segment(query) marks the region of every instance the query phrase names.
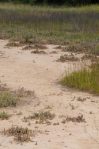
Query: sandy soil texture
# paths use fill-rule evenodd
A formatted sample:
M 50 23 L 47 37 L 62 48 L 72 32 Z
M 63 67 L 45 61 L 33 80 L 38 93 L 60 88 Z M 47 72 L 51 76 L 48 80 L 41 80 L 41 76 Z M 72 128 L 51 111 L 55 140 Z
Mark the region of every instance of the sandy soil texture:
M 22 47 L 9 47 L 11 48 L 6 47 L 7 41 L 0 40 L 0 77 L 1 83 L 5 83 L 11 90 L 15 90 L 23 87 L 27 90 L 34 91 L 35 93 L 35 97 L 27 98 L 24 103 L 16 106 L 17 107 L 8 108 L 4 109 L 4 108 L 0 109 L 1 112 L 3 110 L 12 115 L 8 120 L 0 120 L 0 131 L 10 128 L 12 126 L 18 126 L 27 127 L 32 130 L 36 130 L 39 132 L 32 138 L 32 142 L 24 143 L 18 143 L 12 139 L 13 137 L 4 136 L 1 132 L 0 134 L 0 149 L 89 149 L 99 149 L 99 97 L 89 94 L 62 87 L 58 82 L 63 75 L 64 75 L 65 71 L 69 72 L 79 68 L 80 62 L 78 61 L 74 62 L 68 61 L 64 63 L 60 62 L 56 62 L 60 55 L 65 54 L 61 49 L 56 49 L 56 45 L 46 45 L 48 49 L 44 49 L 46 54 L 42 53 L 31 53 L 31 50 L 22 50 Z M 55 118 L 49 122 L 51 124 L 44 123 L 46 124 L 38 124 L 32 119 L 25 121 L 24 118 L 29 116 L 35 112 L 39 111 L 49 111 L 55 114 Z M 68 116 L 70 118 L 77 117 L 82 114 L 86 122 L 70 121 L 72 120 L 65 121 Z

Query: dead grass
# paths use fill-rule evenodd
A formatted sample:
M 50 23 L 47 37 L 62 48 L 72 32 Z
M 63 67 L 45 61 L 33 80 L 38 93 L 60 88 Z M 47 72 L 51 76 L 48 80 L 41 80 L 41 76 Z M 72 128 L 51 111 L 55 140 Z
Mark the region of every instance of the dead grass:
M 83 102 L 87 100 L 87 98 L 78 97 L 77 100 L 78 101 Z
M 9 90 L 6 85 L 7 84 L 0 84 L 0 92 L 3 91 L 8 91 Z
M 14 91 L 17 96 L 20 97 L 28 97 L 33 96 L 34 97 L 35 96 L 35 92 L 33 91 L 27 90 L 23 87 L 21 88 L 17 89 L 19 90 Z
M 76 58 L 74 54 L 69 55 L 65 54 L 66 55 L 61 55 L 59 59 L 58 58 L 57 62 L 61 62 L 74 61 L 78 61 L 79 59 L 77 57 Z
M 34 54 L 46 54 L 46 52 L 41 50 L 35 50 L 30 53 Z
M 33 50 L 35 48 L 31 45 L 28 45 L 24 47 L 23 46 L 22 50 Z
M 45 112 L 41 112 L 35 113 L 31 116 L 28 117 L 28 119 L 35 119 L 36 121 L 36 123 L 40 124 L 51 123 L 49 122 L 55 118 L 55 114 L 53 114 L 48 111 Z
M 73 44 L 68 46 L 64 48 L 63 47 L 63 52 L 66 52 L 79 53 L 77 54 L 82 53 L 90 53 L 91 52 L 92 54 L 92 50 L 93 52 L 95 48 L 95 44 L 93 43 L 80 43 L 76 44 Z
M 77 117 L 73 117 L 67 116 L 68 117 L 61 122 L 65 124 L 67 122 L 72 122 L 81 123 L 85 123 L 86 122 L 83 116 L 84 115 L 78 115 Z
M 82 61 L 86 60 L 97 61 L 97 59 L 98 59 L 96 55 L 92 54 L 86 54 L 82 56 L 81 59 Z
M 12 41 L 8 43 L 7 42 L 6 47 L 20 47 L 24 45 L 17 41 Z
M 3 134 L 9 136 L 13 136 L 15 141 L 20 142 L 27 142 L 31 141 L 31 137 L 34 135 L 35 135 L 32 130 L 27 129 L 29 128 L 24 128 L 20 127 L 16 126 L 18 127 L 12 127 L 7 130 L 4 129 Z

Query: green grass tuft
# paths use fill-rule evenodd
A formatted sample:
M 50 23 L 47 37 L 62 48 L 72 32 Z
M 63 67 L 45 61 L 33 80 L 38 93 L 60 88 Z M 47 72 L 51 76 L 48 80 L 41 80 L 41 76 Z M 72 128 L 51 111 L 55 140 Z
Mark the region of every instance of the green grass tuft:
M 17 102 L 18 99 L 17 99 L 16 95 L 13 94 L 9 92 L 3 91 L 1 92 L 0 93 L 0 107 L 7 107 L 12 106 L 16 106 Z
M 61 80 L 61 84 L 64 85 L 68 86 L 69 87 L 76 88 L 74 89 L 79 89 L 83 91 L 88 91 L 92 93 L 99 94 L 99 64 L 95 64 L 91 66 L 91 69 L 84 69 L 77 72 L 74 72 L 67 76 L 67 75 Z

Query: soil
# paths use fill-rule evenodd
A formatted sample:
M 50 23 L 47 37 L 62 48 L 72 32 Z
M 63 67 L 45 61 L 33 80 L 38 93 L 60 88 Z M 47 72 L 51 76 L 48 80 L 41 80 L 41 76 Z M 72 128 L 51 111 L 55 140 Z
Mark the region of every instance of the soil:
M 87 148 L 94 149 L 99 149 L 99 97 L 86 93 L 62 87 L 58 82 L 64 75 L 66 71 L 69 73 L 80 68 L 85 65 L 84 61 L 83 64 L 79 61 L 74 62 L 70 61 L 63 63 L 55 61 L 62 55 L 67 53 L 63 52 L 61 48 L 55 48 L 59 45 L 46 45 L 47 48 L 46 51 L 47 54 L 34 54 L 30 52 L 32 51 L 26 50 L 22 50 L 22 47 L 12 47 L 8 48 L 4 46 L 9 42 L 5 40 L 0 40 L 0 56 L 0 79 L 2 84 L 6 84 L 11 90 L 16 90 L 23 87 L 27 90 L 34 91 L 35 93 L 35 97 L 27 97 L 23 103 L 14 107 L 5 108 L 1 108 L 0 111 L 5 111 L 12 116 L 7 120 L 0 120 L 0 131 L 7 130 L 13 126 L 17 126 L 39 131 L 39 133 L 33 137 L 31 142 L 18 143 L 14 141 L 13 137 L 6 136 L 0 133 L 0 149 L 89 149 Z M 28 117 L 35 113 L 41 111 L 49 111 L 55 115 L 54 119 L 47 123 L 43 124 L 36 123 L 36 120 L 30 119 L 25 121 L 24 117 Z M 85 121 L 77 122 L 79 121 L 65 121 L 68 117 L 73 118 L 77 118 L 80 114 Z M 78 101 L 78 98 L 87 99 L 82 102 Z M 54 50 L 57 53 L 53 53 Z

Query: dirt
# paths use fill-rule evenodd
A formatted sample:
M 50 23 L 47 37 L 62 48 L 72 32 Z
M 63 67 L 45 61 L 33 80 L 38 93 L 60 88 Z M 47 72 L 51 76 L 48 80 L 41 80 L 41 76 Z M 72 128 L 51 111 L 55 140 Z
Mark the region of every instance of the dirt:
M 13 138 L 13 137 L 0 134 L 0 149 L 60 149 L 89 149 L 87 148 L 94 149 L 99 149 L 99 97 L 87 93 L 76 91 L 71 89 L 65 88 L 58 84 L 58 81 L 64 76 L 65 72 L 69 73 L 80 68 L 85 65 L 85 60 L 83 63 L 79 61 L 74 62 L 68 61 L 64 63 L 57 63 L 56 60 L 63 54 L 67 54 L 59 48 L 55 48 L 59 45 L 46 45 L 47 49 L 46 50 L 47 54 L 34 54 L 30 52 L 32 51 L 26 50 L 22 50 L 22 47 L 17 47 L 5 48 L 5 46 L 9 42 L 5 40 L 0 40 L 0 53 L 3 53 L 3 57 L 0 57 L 0 79 L 2 84 L 7 84 L 7 87 L 12 90 L 17 90 L 22 87 L 28 91 L 35 92 L 35 97 L 31 98 L 29 97 L 25 98 L 24 104 L 17 105 L 16 107 L 2 108 L 1 107 L 0 112 L 5 111 L 12 116 L 7 120 L 0 120 L 0 132 L 10 129 L 12 127 L 18 127 L 27 128 L 30 130 L 35 130 L 41 132 L 32 137 L 32 142 L 16 143 Z M 35 122 L 35 120 L 31 119 L 25 121 L 23 117 L 28 117 L 41 111 L 45 112 L 48 111 L 56 115 L 55 116 L 51 123 L 40 124 Z M 86 122 L 82 122 L 78 123 L 74 118 L 78 118 L 80 114 Z M 71 121 L 63 123 L 64 119 L 68 117 L 73 119 Z M 85 99 L 83 103 L 77 100 L 78 98 Z M 56 54 L 52 53 L 56 50 Z

